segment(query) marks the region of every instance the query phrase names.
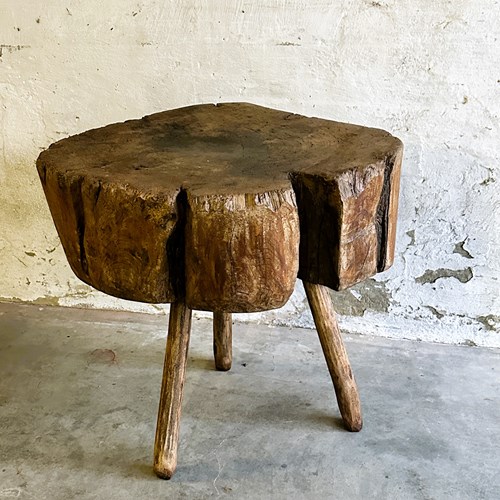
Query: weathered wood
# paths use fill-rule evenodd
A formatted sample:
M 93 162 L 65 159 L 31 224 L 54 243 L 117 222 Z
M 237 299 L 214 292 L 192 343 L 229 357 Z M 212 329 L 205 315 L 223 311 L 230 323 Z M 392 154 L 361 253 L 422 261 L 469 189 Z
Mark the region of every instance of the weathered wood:
M 191 325 L 191 311 L 183 302 L 173 302 L 170 307 L 169 326 L 165 356 L 163 376 L 157 423 L 154 456 L 154 471 L 161 478 L 170 479 L 175 470 L 177 462 L 177 453 L 179 433 L 183 391 Z
M 299 224 L 294 194 L 291 188 L 287 190 L 279 190 L 263 195 L 227 195 L 193 196 L 188 193 L 185 264 L 187 302 L 191 308 L 213 311 L 220 310 L 235 312 L 250 312 L 273 309 L 285 304 L 293 290 L 298 270 Z
M 267 310 L 283 306 L 292 293 L 297 275 L 303 281 L 346 428 L 358 432 L 362 425 L 359 396 L 326 287 L 341 290 L 390 267 L 393 260 L 402 148 L 400 140 L 381 130 L 307 117 L 242 103 L 218 105 L 200 105 L 168 111 L 93 130 L 56 142 L 38 156 L 37 168 L 57 230 L 72 269 L 79 278 L 98 289 L 116 297 L 151 303 L 172 302 L 155 443 L 155 474 L 170 479 L 176 467 L 179 427 L 192 309 L 214 310 L 214 351 L 216 368 L 223 371 L 231 368 L 231 313 Z
M 303 281 L 304 286 L 328 367 L 333 383 L 340 411 L 346 428 L 351 431 L 360 431 L 362 427 L 361 407 L 356 383 L 350 365 L 348 357 L 340 332 L 328 289 L 321 285 L 313 284 Z
M 243 103 L 215 105 L 201 105 L 169 111 L 89 131 L 57 142 L 39 156 L 37 166 L 53 218 L 72 269 L 83 281 L 113 296 L 146 302 L 169 302 L 184 299 L 190 308 L 243 313 L 282 307 L 292 292 L 297 275 L 306 281 L 341 290 L 391 266 L 393 258 L 402 144 L 385 131 L 297 115 Z
M 226 371 L 230 370 L 232 363 L 232 317 L 231 313 L 215 311 L 213 315 L 213 347 L 216 369 L 220 371 Z

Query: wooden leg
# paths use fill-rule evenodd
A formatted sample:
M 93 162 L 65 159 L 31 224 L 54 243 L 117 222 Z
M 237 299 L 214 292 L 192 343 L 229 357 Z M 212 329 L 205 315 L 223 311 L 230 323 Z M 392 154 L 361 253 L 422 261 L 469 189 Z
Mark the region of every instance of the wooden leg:
M 170 310 L 169 325 L 158 415 L 155 442 L 154 470 L 158 477 L 170 480 L 176 468 L 181 409 L 191 323 L 191 311 L 183 302 L 171 303 Z
M 357 387 L 351 369 L 347 353 L 344 346 L 329 293 L 328 288 L 320 285 L 303 282 L 318 334 L 335 390 L 340 411 L 346 427 L 349 431 L 360 431 L 362 427 L 361 407 Z
M 215 311 L 213 317 L 213 336 L 214 334 L 213 346 L 216 369 L 222 371 L 230 370 L 232 362 L 232 313 L 220 312 Z

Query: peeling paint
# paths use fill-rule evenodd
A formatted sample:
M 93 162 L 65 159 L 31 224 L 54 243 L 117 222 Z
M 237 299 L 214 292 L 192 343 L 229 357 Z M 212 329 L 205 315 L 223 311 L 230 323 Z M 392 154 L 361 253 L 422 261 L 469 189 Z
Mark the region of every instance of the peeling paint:
M 489 314 L 490 315 L 482 316 L 478 316 L 476 319 L 484 326 L 486 330 L 496 332 L 500 331 L 500 316 Z
M 466 339 L 465 341 L 461 342 L 461 345 L 464 345 L 470 347 L 477 347 L 477 345 L 474 341 L 470 339 Z
M 496 179 L 494 175 L 494 171 L 493 168 L 487 167 L 488 175 L 479 185 L 486 186 L 495 182 L 496 182 Z
M 9 297 L 0 297 L 0 302 L 26 303 L 35 305 L 54 306 L 60 306 L 59 299 L 60 298 L 48 295 L 47 295 L 45 296 L 41 296 L 31 300 L 26 300 L 26 299 L 13 296 Z
M 162 110 L 203 102 L 246 101 L 313 116 L 383 128 L 402 139 L 405 146 L 395 261 L 393 267 L 375 280 L 332 295 L 344 331 L 455 343 L 471 340 L 479 345 L 500 346 L 498 257 L 499 253 L 498 210 L 500 203 L 498 184 L 500 114 L 499 79 L 490 69 L 500 67 L 498 46 L 500 3 L 489 1 L 487 10 L 477 2 L 434 2 L 430 19 L 428 1 L 397 2 L 384 0 L 316 0 L 313 7 L 304 0 L 236 5 L 228 0 L 213 2 L 158 2 L 121 4 L 116 0 L 109 0 L 100 11 L 82 1 L 77 8 L 64 3 L 47 15 L 35 6 L 27 10 L 25 2 L 10 2 L 9 16 L 0 16 L 0 33 L 4 34 L 0 69 L 0 193 L 0 298 L 59 305 L 156 312 L 153 306 L 113 299 L 80 284 L 73 276 L 61 249 L 33 163 L 40 151 L 63 136 Z M 310 327 L 314 326 L 300 282 L 292 299 L 284 309 L 248 315 L 248 320 Z M 96 72 L 96 53 L 103 63 Z M 415 33 L 420 33 L 419 44 L 414 43 Z M 380 46 L 388 48 L 380 58 Z
M 454 278 L 462 283 L 466 283 L 470 281 L 473 277 L 473 272 L 471 266 L 461 270 L 446 269 L 442 268 L 434 270 L 426 270 L 422 276 L 416 278 L 415 281 L 420 284 L 435 283 L 438 279 L 445 278 Z
M 438 319 L 442 319 L 445 315 L 444 313 L 439 311 L 435 308 L 431 306 L 424 306 L 426 307 L 431 311 L 433 315 L 437 317 Z
M 385 282 L 376 281 L 375 279 L 369 279 L 364 282 L 358 284 L 347 290 L 332 292 L 332 299 L 336 310 L 340 315 L 355 316 L 363 316 L 367 310 L 379 312 L 388 312 L 390 303 L 390 293 L 386 286 Z
M 408 243 L 408 247 L 416 245 L 415 244 L 415 230 L 410 230 L 406 232 L 406 235 L 410 237 L 410 242 Z
M 462 256 L 469 259 L 473 259 L 473 257 L 464 247 L 465 242 L 466 244 L 466 240 L 463 241 L 455 244 L 455 246 L 453 252 Z

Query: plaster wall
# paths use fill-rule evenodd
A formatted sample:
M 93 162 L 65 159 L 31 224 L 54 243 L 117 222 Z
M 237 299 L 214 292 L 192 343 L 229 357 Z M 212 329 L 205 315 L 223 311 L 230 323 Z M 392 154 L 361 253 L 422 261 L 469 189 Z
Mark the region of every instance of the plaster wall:
M 34 165 L 38 153 L 52 142 L 87 129 L 167 109 L 202 102 L 246 101 L 304 114 L 383 128 L 403 139 L 405 151 L 396 260 L 392 269 L 348 291 L 333 295 L 343 328 L 356 332 L 443 342 L 500 346 L 499 317 L 500 238 L 498 229 L 500 202 L 498 181 L 500 122 L 500 3 L 495 0 L 458 0 L 454 1 L 390 0 L 155 1 L 107 0 L 68 1 L 0 0 L 0 300 L 135 310 L 164 313 L 166 308 L 121 301 L 102 295 L 75 279 L 68 267 L 46 205 Z M 283 310 L 245 316 L 241 319 L 287 325 L 313 326 L 300 282 L 293 297 Z

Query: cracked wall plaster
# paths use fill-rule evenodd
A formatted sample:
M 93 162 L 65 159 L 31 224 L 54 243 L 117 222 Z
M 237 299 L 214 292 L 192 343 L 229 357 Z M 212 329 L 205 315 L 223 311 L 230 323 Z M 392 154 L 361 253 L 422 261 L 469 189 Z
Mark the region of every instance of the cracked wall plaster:
M 435 283 L 438 279 L 445 278 L 454 278 L 462 283 L 466 283 L 470 281 L 473 277 L 473 272 L 471 267 L 466 267 L 468 268 L 457 270 L 449 269 L 445 269 L 441 268 L 436 270 L 426 270 L 424 274 L 416 278 L 415 281 L 420 284 Z
M 455 2 L 336 0 L 292 0 L 286 3 L 255 1 L 182 2 L 96 1 L 73 3 L 5 0 L 0 19 L 0 299 L 4 300 L 165 313 L 167 306 L 148 306 L 107 297 L 76 280 L 66 263 L 33 164 L 40 151 L 58 139 L 92 128 L 166 109 L 202 102 L 247 101 L 310 115 L 384 128 L 402 139 L 405 147 L 396 258 L 392 269 L 348 291 L 333 295 L 343 329 L 369 334 L 463 344 L 500 346 L 499 218 L 500 54 L 497 41 L 500 37 L 500 3 L 494 0 L 459 0 Z M 300 282 L 292 298 L 282 310 L 239 317 L 244 320 L 296 326 L 314 326 Z
M 336 310 L 339 314 L 349 316 L 363 316 L 367 310 L 383 313 L 389 311 L 390 299 L 390 293 L 383 281 L 377 281 L 374 279 L 369 279 L 354 286 L 349 289 L 338 292 L 332 292 L 332 299 Z

